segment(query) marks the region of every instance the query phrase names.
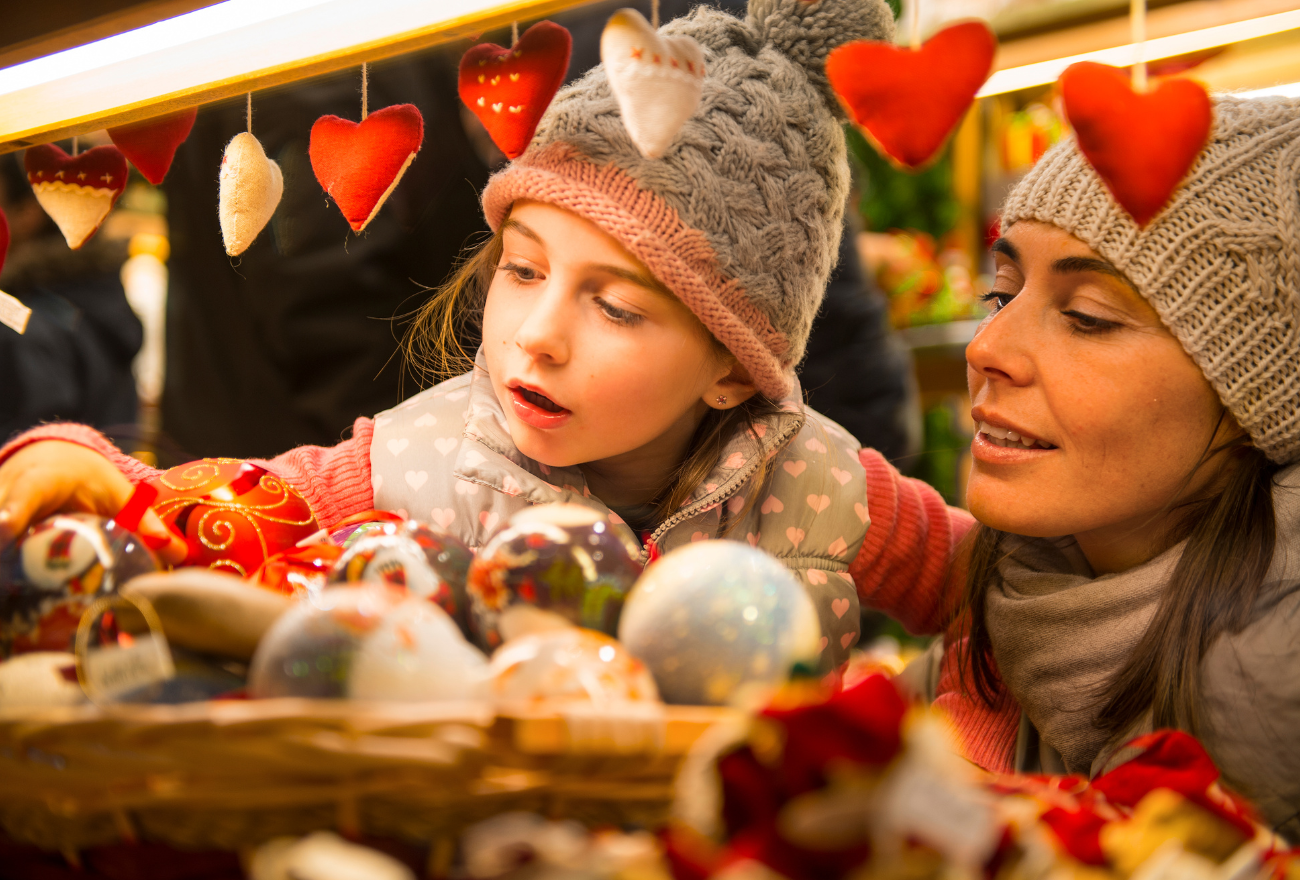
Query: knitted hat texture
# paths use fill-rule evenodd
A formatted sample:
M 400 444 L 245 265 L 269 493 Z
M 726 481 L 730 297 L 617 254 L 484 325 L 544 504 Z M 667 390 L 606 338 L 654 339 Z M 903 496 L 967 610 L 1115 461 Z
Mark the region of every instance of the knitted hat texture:
M 894 20 L 884 0 L 751 0 L 745 21 L 705 6 L 660 28 L 663 35 L 693 37 L 704 49 L 706 68 L 701 103 L 661 159 L 644 158 L 628 136 L 602 64 L 559 93 L 549 107 L 528 150 L 490 180 L 482 199 L 488 223 L 497 230 L 516 200 L 538 200 L 566 208 L 591 221 L 619 241 L 688 306 L 749 371 L 762 393 L 777 401 L 787 395 L 837 255 L 842 219 L 850 182 L 839 105 L 825 77 L 824 62 L 831 49 L 857 39 L 891 39 Z
M 1121 270 L 1153 307 L 1256 446 L 1275 462 L 1285 464 L 1300 458 L 1300 99 L 1219 97 L 1215 102 L 1215 121 L 1211 139 L 1169 204 L 1143 229 L 1116 202 L 1070 138 L 1050 149 L 1010 194 L 1001 214 L 1004 229 L 1026 218 L 1050 223 L 1072 234 Z

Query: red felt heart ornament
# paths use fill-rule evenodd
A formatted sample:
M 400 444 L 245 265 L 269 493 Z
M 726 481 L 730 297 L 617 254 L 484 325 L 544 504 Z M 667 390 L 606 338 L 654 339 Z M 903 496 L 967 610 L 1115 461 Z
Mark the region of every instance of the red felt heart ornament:
M 43 144 L 28 149 L 23 158 L 29 181 L 38 201 L 64 234 L 70 248 L 77 249 L 97 230 L 125 188 L 128 177 L 128 167 L 125 157 L 114 145 L 99 146 L 73 157 L 54 144 Z
M 1186 78 L 1166 80 L 1149 93 L 1134 93 L 1127 71 L 1093 62 L 1080 62 L 1072 65 L 1061 75 L 1060 86 L 1066 113 L 1082 152 L 1121 206 L 1143 227 L 1164 207 L 1208 140 L 1213 121 L 1212 104 L 1203 86 Z
M 2 272 L 10 242 L 10 231 L 7 217 L 2 209 L 0 209 L 0 270 Z
M 108 129 L 109 136 L 113 142 L 149 182 L 155 185 L 161 184 L 171 165 L 177 148 L 188 138 L 196 119 L 198 108 L 194 107 L 179 112 L 114 128 Z
M 997 44 L 996 38 L 984 22 L 972 21 L 945 27 L 916 50 L 881 41 L 854 41 L 834 49 L 826 61 L 826 75 L 855 121 L 882 152 L 896 164 L 911 170 L 921 168 L 934 158 L 971 105 L 978 90 L 989 76 Z
M 332 115 L 323 116 L 314 123 L 310 134 L 309 155 L 316 178 L 326 192 L 333 198 L 353 230 L 359 233 L 371 221 L 396 186 L 415 157 L 423 141 L 423 121 L 419 110 L 410 103 L 381 108 L 358 123 Z
M 548 21 L 542 21 L 531 26 L 513 47 L 508 49 L 489 43 L 475 45 L 461 59 L 459 70 L 459 93 L 463 102 L 478 117 L 493 140 L 509 159 L 514 159 L 525 151 L 542 116 L 567 74 L 571 48 L 571 36 L 565 28 Z

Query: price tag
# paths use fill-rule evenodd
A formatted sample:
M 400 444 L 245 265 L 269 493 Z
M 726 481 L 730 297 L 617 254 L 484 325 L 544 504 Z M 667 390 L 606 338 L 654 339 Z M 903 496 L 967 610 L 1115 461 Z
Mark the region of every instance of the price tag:
M 83 664 L 86 690 L 97 698 L 110 700 L 139 688 L 170 679 L 175 676 L 174 664 L 165 639 L 162 634 L 151 634 L 136 637 L 130 646 L 115 646 L 92 649 L 87 652 Z
M 17 298 L 0 290 L 0 322 L 9 327 L 20 334 L 24 334 L 32 311 Z

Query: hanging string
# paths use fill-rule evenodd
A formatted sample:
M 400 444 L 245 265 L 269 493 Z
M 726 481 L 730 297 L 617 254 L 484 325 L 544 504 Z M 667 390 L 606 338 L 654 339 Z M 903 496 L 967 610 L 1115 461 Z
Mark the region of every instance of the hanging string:
M 252 134 L 252 120 L 253 114 L 252 109 L 251 92 L 249 92 L 246 97 L 247 101 L 246 106 L 246 129 L 248 133 Z
M 72 156 L 74 157 L 79 154 L 79 137 L 74 135 L 72 142 Z
M 659 10 L 659 0 L 651 0 L 651 24 L 653 29 L 657 31 L 660 25 Z
M 920 11 L 921 0 L 909 0 L 909 40 L 910 48 L 915 51 L 921 48 Z
M 1134 62 L 1132 76 L 1133 89 L 1137 92 L 1145 92 L 1147 88 L 1147 66 L 1145 61 L 1146 21 L 1146 0 L 1130 0 L 1130 11 L 1131 41 L 1134 45 Z
M 512 21 L 512 32 L 511 43 L 512 49 L 518 42 L 519 38 L 518 23 L 517 21 Z
M 361 120 L 363 121 L 367 118 L 368 112 L 368 66 L 364 61 L 361 68 L 362 76 L 361 105 Z

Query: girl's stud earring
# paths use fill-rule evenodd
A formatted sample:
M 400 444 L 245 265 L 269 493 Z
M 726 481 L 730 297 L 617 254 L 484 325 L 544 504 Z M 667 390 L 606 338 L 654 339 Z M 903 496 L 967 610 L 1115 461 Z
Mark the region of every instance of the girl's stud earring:
M 716 399 L 718 406 L 725 406 L 727 402 L 727 397 L 723 395 L 719 395 Z

